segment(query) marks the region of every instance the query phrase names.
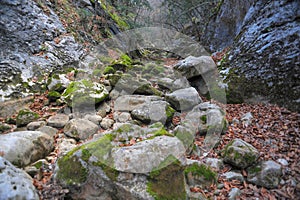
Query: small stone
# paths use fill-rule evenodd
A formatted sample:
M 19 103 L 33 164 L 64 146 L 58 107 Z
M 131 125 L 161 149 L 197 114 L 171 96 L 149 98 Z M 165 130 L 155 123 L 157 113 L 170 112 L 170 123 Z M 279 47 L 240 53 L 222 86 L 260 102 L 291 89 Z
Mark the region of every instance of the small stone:
M 114 113 L 114 119 L 119 122 L 122 123 L 128 122 L 128 121 L 132 120 L 130 113 L 126 112 L 123 112 L 119 113 Z
M 224 184 L 220 183 L 222 184 L 218 184 L 217 187 L 217 189 L 223 189 L 224 188 Z
M 66 125 L 69 120 L 69 116 L 65 114 L 57 114 L 53 116 L 51 116 L 48 120 L 48 121 L 47 125 L 55 128 L 62 128 Z
M 229 199 L 230 200 L 235 200 L 237 196 L 238 197 L 241 193 L 241 190 L 237 188 L 232 188 L 229 193 L 228 195 Z
M 18 127 L 26 125 L 33 121 L 37 120 L 39 117 L 40 116 L 36 113 L 28 109 L 23 109 L 25 110 L 20 110 L 16 118 L 16 124 Z
M 61 138 L 63 139 L 59 139 L 58 142 L 59 155 L 64 155 L 69 151 L 77 146 L 76 144 L 76 140 L 69 138 Z
M 102 117 L 98 115 L 94 114 L 95 115 L 87 114 L 84 118 L 92 122 L 97 125 L 99 125 L 102 120 Z
M 222 175 L 228 180 L 239 180 L 241 182 L 245 181 L 244 180 L 244 178 L 242 174 L 235 172 L 234 172 L 230 171 L 232 172 L 227 172 Z
M 30 122 L 27 126 L 27 130 L 35 130 L 41 127 L 46 125 L 47 123 L 44 121 L 37 121 L 35 122 Z
M 108 129 L 113 126 L 114 122 L 114 120 L 108 118 L 104 118 L 100 124 L 103 129 Z
M 279 162 L 281 165 L 286 166 L 288 165 L 288 161 L 285 159 L 278 159 L 277 162 Z
M 41 132 L 45 133 L 51 137 L 52 137 L 59 131 L 57 129 L 50 126 L 43 126 L 39 128 L 38 127 L 37 131 L 41 131 Z
M 241 117 L 241 119 L 243 126 L 247 127 L 248 126 L 251 124 L 253 117 L 251 113 L 249 112 L 247 113 Z

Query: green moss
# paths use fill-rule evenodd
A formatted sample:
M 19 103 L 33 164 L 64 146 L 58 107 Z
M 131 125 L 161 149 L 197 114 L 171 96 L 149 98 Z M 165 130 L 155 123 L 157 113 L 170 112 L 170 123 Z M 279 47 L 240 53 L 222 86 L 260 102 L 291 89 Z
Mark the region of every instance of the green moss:
M 107 78 L 109 81 L 111 85 L 111 86 L 115 86 L 119 80 L 120 80 L 122 76 L 118 74 L 109 74 L 107 77 Z
M 185 189 L 185 184 L 184 180 L 183 167 L 181 166 L 179 161 L 173 156 L 169 156 L 155 169 L 151 172 L 150 173 L 147 185 L 147 192 L 157 200 L 174 200 L 178 199 L 179 200 L 186 199 L 187 197 Z
M 88 169 L 84 166 L 83 165 L 80 160 L 76 155 L 70 156 L 70 154 L 58 159 L 57 163 L 59 167 L 59 169 L 57 175 L 57 179 L 63 182 L 68 185 L 72 185 L 83 184 L 87 179 L 88 173 L 89 173 Z
M 174 110 L 171 106 L 168 105 L 166 109 L 166 115 L 168 120 L 171 120 L 175 112 L 175 108 Z
M 134 130 L 131 124 L 125 124 L 121 126 L 115 130 L 115 132 L 120 133 L 127 133 L 133 131 L 134 131 Z
M 108 178 L 109 178 L 114 181 L 118 181 L 117 180 L 119 173 L 119 171 L 107 165 L 100 162 L 94 162 L 92 163 L 94 166 L 98 166 L 101 167 L 103 171 L 104 171 Z
M 261 172 L 262 168 L 261 170 L 261 166 L 252 166 L 254 167 L 250 167 L 247 169 L 248 173 L 252 174 L 250 175 L 255 174 L 256 174 L 260 172 Z
M 199 165 L 197 163 L 193 163 L 193 164 L 186 167 L 184 171 L 184 172 L 186 176 L 190 173 L 192 173 L 193 176 L 203 177 L 204 179 L 205 180 L 211 182 L 216 182 L 217 180 L 217 176 L 216 172 L 212 171 L 212 169 L 210 167 L 203 164 Z
M 192 150 L 195 145 L 194 144 L 194 139 L 195 137 L 193 132 L 192 132 L 188 129 L 184 127 L 180 126 L 174 131 L 174 135 L 181 141 L 185 148 L 187 153 L 191 153 Z
M 164 126 L 161 122 L 157 122 L 155 123 L 150 125 L 149 128 L 163 128 Z
M 50 101 L 55 101 L 61 97 L 61 94 L 59 92 L 55 91 L 49 91 L 48 95 L 47 96 Z
M 153 134 L 153 136 L 148 138 L 148 139 L 152 139 L 159 136 L 165 136 L 174 137 L 174 135 L 169 133 L 164 127 L 163 127 L 159 129 L 149 133 L 149 134 Z
M 103 74 L 114 74 L 115 73 L 115 69 L 113 67 L 109 66 L 105 67 L 105 68 L 103 72 Z
M 202 115 L 200 119 L 201 119 L 202 122 L 206 124 L 207 122 L 207 116 L 206 115 Z
M 21 126 L 26 125 L 31 122 L 39 118 L 39 114 L 27 109 L 22 109 L 24 110 L 20 110 L 16 118 L 16 122 L 17 126 Z
M 35 163 L 34 162 L 34 167 L 37 167 L 35 168 L 40 169 L 43 165 L 43 161 L 39 161 Z

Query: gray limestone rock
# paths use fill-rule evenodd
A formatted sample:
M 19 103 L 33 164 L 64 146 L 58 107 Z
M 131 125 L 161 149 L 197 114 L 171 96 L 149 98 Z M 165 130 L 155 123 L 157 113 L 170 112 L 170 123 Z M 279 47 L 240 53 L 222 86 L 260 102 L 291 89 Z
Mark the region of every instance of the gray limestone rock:
M 202 102 L 202 101 L 198 93 L 195 88 L 191 87 L 188 88 L 182 89 L 180 89 L 168 94 L 166 94 L 166 101 L 167 101 L 177 110 L 185 111 L 191 109 L 195 106 Z
M 248 168 L 247 169 L 248 174 L 247 181 L 256 185 L 271 189 L 275 188 L 279 185 L 282 173 L 281 165 L 273 161 L 269 160 L 270 161 L 263 161 L 256 165 Z
M 13 132 L 8 134 L 0 135 L 0 151 L 4 153 L 3 157 L 10 161 L 13 164 L 19 167 L 25 166 L 33 162 L 46 156 L 52 151 L 54 142 L 52 137 L 42 132 L 38 131 L 23 131 L 19 132 Z
M 97 133 L 98 129 L 98 126 L 92 122 L 88 120 L 84 119 L 71 119 L 64 127 L 64 131 L 65 135 L 66 135 L 73 138 L 77 140 L 83 140 L 88 138 L 93 135 Z
M 224 162 L 230 163 L 236 167 L 241 168 L 245 168 L 255 163 L 259 156 L 259 154 L 258 150 L 248 143 L 240 139 L 234 139 L 226 145 L 222 151 L 222 157 L 224 158 Z
M 47 125 L 55 128 L 62 128 L 66 125 L 69 120 L 69 116 L 65 114 L 57 114 L 52 116 L 48 119 L 47 124 Z
M 36 190 L 36 189 L 32 183 L 33 181 L 31 177 L 28 174 L 12 165 L 9 161 L 2 157 L 0 157 L 0 200 L 14 200 L 18 199 L 35 200 L 39 200 L 39 196 Z

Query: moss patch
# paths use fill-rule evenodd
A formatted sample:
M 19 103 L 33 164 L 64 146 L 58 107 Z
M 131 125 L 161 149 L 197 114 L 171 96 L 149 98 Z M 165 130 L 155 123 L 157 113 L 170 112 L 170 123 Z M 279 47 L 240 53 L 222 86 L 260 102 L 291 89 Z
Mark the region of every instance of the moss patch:
M 157 200 L 168 200 L 172 199 L 176 200 L 177 199 L 179 200 L 186 199 L 187 195 L 186 196 L 183 168 L 180 164 L 180 163 L 175 157 L 171 156 L 169 156 L 166 160 L 162 162 L 158 168 L 153 170 L 150 174 L 148 181 L 147 190 L 147 192 L 151 195 Z
M 105 67 L 105 68 L 103 72 L 103 74 L 114 74 L 115 73 L 115 69 L 113 67 L 109 66 Z
M 174 110 L 171 106 L 168 105 L 166 109 L 166 115 L 168 120 L 171 120 L 175 112 L 175 108 Z
M 201 177 L 206 181 L 215 183 L 217 179 L 217 175 L 216 172 L 212 171 L 212 169 L 210 167 L 203 164 L 199 165 L 197 163 L 193 163 L 193 164 L 186 167 L 184 171 L 184 172 L 187 177 L 190 172 L 193 176 L 196 176 Z
M 39 114 L 36 113 L 32 111 L 27 109 L 22 109 L 24 110 L 20 110 L 16 118 L 16 122 L 17 126 L 21 126 L 26 125 L 31 122 L 38 119 L 39 118 Z

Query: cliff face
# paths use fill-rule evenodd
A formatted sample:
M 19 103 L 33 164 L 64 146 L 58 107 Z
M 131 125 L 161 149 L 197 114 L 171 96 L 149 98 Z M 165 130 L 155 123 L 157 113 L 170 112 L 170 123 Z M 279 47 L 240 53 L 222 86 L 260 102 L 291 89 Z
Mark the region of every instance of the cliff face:
M 254 2 L 256 0 L 247 0 L 243 1 L 235 0 L 221 0 L 217 9 L 220 9 L 215 16 L 210 20 L 205 29 L 205 31 L 201 39 L 202 42 L 207 46 L 208 46 L 209 50 L 213 52 L 225 48 L 229 46 L 233 43 L 235 36 L 240 32 L 244 19 L 244 18 L 248 11 L 250 7 Z
M 229 88 L 229 100 L 241 99 L 247 101 L 258 101 L 262 100 L 278 104 L 287 107 L 292 110 L 299 111 L 300 109 L 300 30 L 300 2 L 296 0 L 281 0 L 279 1 L 257 1 L 249 10 L 244 20 L 243 25 L 239 34 L 235 39 L 233 46 L 224 65 L 231 68 L 228 78 Z

